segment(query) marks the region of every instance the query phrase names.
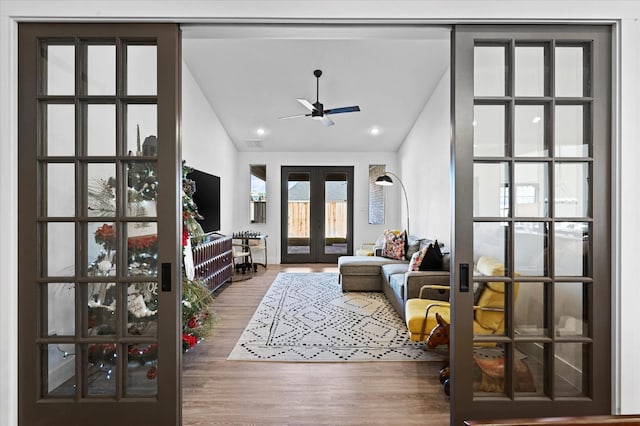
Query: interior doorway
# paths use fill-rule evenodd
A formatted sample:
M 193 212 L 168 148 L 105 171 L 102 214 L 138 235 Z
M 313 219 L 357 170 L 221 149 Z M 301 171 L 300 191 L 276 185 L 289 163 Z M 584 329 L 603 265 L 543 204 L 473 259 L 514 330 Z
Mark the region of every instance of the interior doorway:
M 281 228 L 282 263 L 319 262 L 336 262 L 339 256 L 353 254 L 353 166 L 288 166 L 282 167 Z

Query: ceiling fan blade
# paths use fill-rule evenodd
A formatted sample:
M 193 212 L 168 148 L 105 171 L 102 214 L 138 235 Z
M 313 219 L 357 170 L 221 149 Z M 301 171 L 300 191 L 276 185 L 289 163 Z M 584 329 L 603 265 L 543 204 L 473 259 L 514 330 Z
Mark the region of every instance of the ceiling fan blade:
M 335 123 L 327 117 L 323 117 L 319 120 L 324 126 L 328 127 L 334 125 Z
M 312 115 L 310 114 L 297 114 L 299 115 L 294 115 L 288 116 L 278 117 L 278 119 L 289 119 L 294 118 L 307 117 Z
M 334 108 L 323 111 L 325 115 L 330 114 L 335 114 L 351 112 L 355 112 L 360 111 L 360 107 L 357 105 L 353 106 L 343 107 L 338 108 Z
M 296 100 L 306 108 L 311 111 L 314 111 L 315 108 L 314 107 L 309 101 L 305 99 L 297 98 Z

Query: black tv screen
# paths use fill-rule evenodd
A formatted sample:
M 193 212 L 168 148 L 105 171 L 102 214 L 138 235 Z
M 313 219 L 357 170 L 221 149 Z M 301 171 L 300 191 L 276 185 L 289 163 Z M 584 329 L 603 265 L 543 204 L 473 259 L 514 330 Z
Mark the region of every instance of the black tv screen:
M 193 180 L 196 185 L 196 190 L 193 195 L 193 199 L 198 208 L 198 212 L 205 218 L 198 221 L 205 232 L 212 232 L 220 230 L 220 177 L 213 175 L 195 169 L 187 175 L 187 178 Z

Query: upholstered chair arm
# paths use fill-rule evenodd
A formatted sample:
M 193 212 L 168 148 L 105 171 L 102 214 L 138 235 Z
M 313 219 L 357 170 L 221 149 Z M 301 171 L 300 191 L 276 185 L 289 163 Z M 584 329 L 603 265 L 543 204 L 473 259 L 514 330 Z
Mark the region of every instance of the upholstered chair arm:
M 413 298 L 425 298 L 445 301 L 449 300 L 449 296 L 448 292 L 449 288 L 450 273 L 447 271 L 410 271 L 405 273 L 405 288 L 406 300 Z M 441 286 L 439 287 L 432 287 L 422 290 L 423 286 Z M 422 291 L 423 296 L 419 296 Z
M 438 291 L 438 293 L 445 293 L 450 291 L 450 287 L 447 285 L 423 285 L 420 289 L 418 298 L 423 299 L 425 298 L 433 300 L 431 296 L 427 294 L 427 292 Z M 448 300 L 448 296 L 447 294 L 447 298 Z

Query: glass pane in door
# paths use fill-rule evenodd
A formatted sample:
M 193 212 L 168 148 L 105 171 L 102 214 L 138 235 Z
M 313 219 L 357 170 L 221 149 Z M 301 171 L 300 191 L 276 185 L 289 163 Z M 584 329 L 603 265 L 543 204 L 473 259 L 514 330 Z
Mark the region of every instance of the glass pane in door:
M 507 163 L 475 163 L 473 169 L 474 177 L 474 201 L 473 210 L 475 216 L 501 216 L 505 217 L 509 216 L 509 208 L 510 204 L 509 191 L 509 167 Z
M 80 344 L 83 355 L 83 365 L 86 366 L 83 372 L 84 382 L 82 388 L 82 396 L 105 397 L 112 397 L 116 395 L 117 369 L 118 345 L 114 342 L 102 343 Z
M 549 243 L 548 238 L 548 225 L 543 222 L 515 222 L 514 227 L 514 254 L 515 270 L 518 274 L 530 276 L 544 276 L 548 275 L 548 263 L 547 248 Z
M 129 44 L 126 51 L 127 65 L 126 78 L 127 76 L 127 95 L 156 95 L 157 91 L 157 49 L 155 45 L 145 45 Z
M 515 192 L 514 196 L 515 212 L 515 217 L 546 217 L 548 213 L 548 175 L 549 171 L 548 164 L 543 162 L 537 163 L 531 162 L 519 162 L 514 165 L 514 174 Z
M 75 333 L 75 286 L 73 283 L 49 283 L 40 285 L 40 291 L 43 293 L 41 299 L 46 300 L 47 310 L 46 324 L 42 324 L 42 336 L 73 336 Z
M 515 106 L 514 129 L 514 156 L 533 157 L 548 156 L 548 150 L 545 135 L 545 123 L 546 109 L 544 105 L 538 105 L 523 104 Z
M 583 343 L 573 342 L 571 343 L 557 343 L 555 349 L 555 377 L 553 381 L 556 396 L 561 397 L 583 397 L 589 395 L 588 378 L 592 374 L 590 370 L 591 365 L 590 360 L 592 351 L 590 343 Z
M 128 155 L 135 156 L 156 156 L 157 150 L 157 105 L 153 104 L 131 104 L 127 106 L 127 131 L 126 135 L 127 141 L 126 143 Z
M 523 45 L 521 46 L 516 46 L 514 55 L 515 63 L 515 96 L 521 96 L 536 97 L 544 96 L 545 88 L 545 46 L 535 46 Z
M 590 181 L 589 164 L 581 162 L 556 162 L 555 167 L 555 198 L 554 203 L 555 213 L 557 217 L 586 217 L 589 213 L 589 185 Z
M 44 107 L 46 110 L 45 115 L 47 120 L 42 124 L 46 129 L 44 133 L 45 138 L 42 151 L 44 155 L 55 156 L 73 156 L 75 153 L 75 106 L 72 104 L 49 104 Z
M 480 157 L 501 157 L 505 155 L 506 144 L 505 133 L 505 120 L 506 108 L 504 104 L 482 104 L 474 106 L 473 129 L 473 147 L 474 155 Z
M 515 299 L 514 310 L 514 332 L 517 337 L 544 337 L 548 335 L 548 330 L 544 307 L 545 296 L 548 292 L 548 284 L 539 282 L 520 282 L 518 286 L 518 291 Z M 529 343 L 523 343 L 526 347 Z
M 45 378 L 42 382 L 41 394 L 46 397 L 61 398 L 73 398 L 75 394 L 76 388 L 75 381 L 76 345 L 69 343 L 57 343 L 53 344 L 43 344 L 39 346 L 41 354 L 42 368 Z
M 47 167 L 46 175 L 47 179 L 47 192 L 46 196 L 47 202 L 47 216 L 54 217 L 75 216 L 75 168 L 73 163 L 49 163 Z
M 346 173 L 330 173 L 325 176 L 325 222 L 324 253 L 329 254 L 347 254 L 347 207 L 348 197 L 347 186 L 348 182 Z
M 554 131 L 555 149 L 555 156 L 560 157 L 585 157 L 589 155 L 589 145 L 584 126 L 585 124 L 585 114 L 587 114 L 589 109 L 587 105 L 574 104 L 576 105 L 555 105 Z
M 115 155 L 116 149 L 116 106 L 113 104 L 87 104 L 86 109 L 87 121 L 86 125 L 87 129 L 87 155 L 98 156 L 111 156 Z
M 474 96 L 505 96 L 506 64 L 506 50 L 505 46 L 494 46 L 489 45 L 485 46 L 476 46 L 474 50 Z
M 126 396 L 153 396 L 157 394 L 157 388 L 158 384 L 157 377 L 158 372 L 157 359 L 158 345 L 155 343 L 143 343 L 135 344 L 136 343 L 127 345 L 127 360 L 126 367 L 127 371 L 126 380 Z
M 43 253 L 43 271 L 44 275 L 49 277 L 64 276 L 73 276 L 75 273 L 75 255 L 74 257 L 76 236 L 74 223 L 70 222 L 51 222 L 46 225 L 45 231 L 41 237 L 46 240 L 46 253 Z M 45 246 L 42 243 L 41 247 Z
M 288 173 L 288 217 L 287 254 L 310 254 L 310 229 L 311 225 L 310 218 L 310 173 L 304 172 Z
M 554 296 L 555 304 L 555 316 L 554 320 L 555 324 L 556 335 L 564 337 L 588 336 L 589 332 L 588 325 L 588 313 L 585 308 L 588 304 L 590 291 L 589 284 L 578 282 L 564 282 L 560 283 L 556 283 Z
M 47 43 L 42 63 L 43 67 L 43 71 L 46 76 L 46 88 L 42 91 L 49 96 L 56 96 L 73 95 L 75 92 L 75 46 L 72 44 L 61 44 Z
M 584 84 L 584 68 L 586 64 L 583 63 L 584 59 L 584 49 L 580 46 L 559 46 L 555 48 L 555 96 L 560 97 L 580 97 L 585 96 L 583 88 Z
M 515 373 L 513 376 L 515 395 L 516 400 L 520 397 L 524 398 L 534 396 L 547 396 L 545 384 L 549 381 L 547 376 L 549 368 L 547 366 L 548 353 L 550 352 L 550 345 L 545 343 L 535 344 L 522 342 L 514 345 L 514 349 L 515 357 L 514 361 L 515 365 Z
M 86 82 L 88 95 L 116 95 L 116 45 L 111 45 L 91 44 L 87 46 L 87 71 Z

